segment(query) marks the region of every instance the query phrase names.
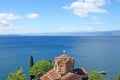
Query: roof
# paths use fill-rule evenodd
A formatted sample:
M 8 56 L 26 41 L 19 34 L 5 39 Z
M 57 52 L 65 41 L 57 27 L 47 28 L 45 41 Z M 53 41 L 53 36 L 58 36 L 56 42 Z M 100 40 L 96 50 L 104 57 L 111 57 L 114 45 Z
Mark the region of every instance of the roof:
M 78 76 L 76 77 L 82 78 L 82 76 L 74 73 L 69 72 L 63 76 L 62 77 L 63 80 L 74 76 L 74 77 Z
M 88 72 L 83 68 L 77 68 L 72 71 L 75 73 L 81 75 L 88 75 Z
M 60 55 L 62 56 L 55 57 L 55 61 L 60 62 L 62 59 L 62 61 L 67 62 L 69 60 L 73 60 L 75 59 L 65 54 Z
M 56 79 L 60 79 L 61 75 L 60 77 L 60 74 L 59 74 L 55 71 L 52 69 L 50 70 L 41 77 L 40 78 L 41 80 L 45 80 L 42 78 L 45 78 L 47 76 L 50 80 L 53 79 L 53 80 Z
M 88 78 L 87 79 L 88 73 L 84 68 L 78 68 L 73 70 L 72 69 L 72 73 L 71 71 L 67 72 L 66 73 L 66 74 L 61 75 L 59 72 L 53 69 L 52 69 L 47 72 L 41 77 L 40 76 L 40 80 L 68 80 L 77 79 L 75 80 L 82 79 L 87 80 Z M 73 66 L 74 64 L 73 65 L 74 61 L 74 58 L 71 57 L 65 54 L 62 54 L 62 55 L 55 58 L 55 62 L 60 63 L 60 62 L 64 62 L 66 65 L 67 61 L 68 63 L 71 62 L 72 62 Z

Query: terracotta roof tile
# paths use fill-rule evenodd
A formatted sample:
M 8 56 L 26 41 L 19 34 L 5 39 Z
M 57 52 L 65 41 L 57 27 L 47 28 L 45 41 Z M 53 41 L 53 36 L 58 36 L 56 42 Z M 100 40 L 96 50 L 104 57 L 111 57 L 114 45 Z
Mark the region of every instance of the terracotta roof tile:
M 73 76 L 79 76 L 77 77 L 82 78 L 82 76 L 80 75 L 69 72 L 65 75 L 61 77 L 63 78 L 61 79 L 66 79 Z
M 69 60 L 73 60 L 75 59 L 65 54 L 60 55 L 62 56 L 55 57 L 55 61 L 60 62 L 58 61 L 64 60 L 64 62 L 67 62 Z
M 72 71 L 75 73 L 81 75 L 88 75 L 88 72 L 83 68 L 77 68 Z
M 87 76 L 88 72 L 84 69 L 86 68 L 80 68 Z
M 55 63 L 55 68 L 50 70 L 41 77 L 40 76 L 40 80 L 71 80 L 75 79 L 76 80 L 80 80 L 84 79 L 85 80 L 89 80 L 85 77 L 89 76 L 87 74 L 89 73 L 83 68 L 78 68 L 73 70 L 74 66 L 74 58 L 71 57 L 66 55 L 67 54 L 63 54 L 63 55 L 56 57 L 55 60 L 54 65 Z M 61 68 L 60 64 L 61 65 L 63 65 L 63 66 L 62 69 L 63 67 L 65 71 L 61 71 L 65 73 L 63 74 L 62 75 L 59 71 Z M 64 65 L 62 64 L 66 64 Z
M 50 80 L 53 79 L 51 80 L 58 79 L 61 77 L 60 74 L 59 74 L 55 71 L 52 69 L 50 70 L 41 77 L 39 78 L 42 80 L 44 79 L 42 78 L 45 78 L 46 75 Z

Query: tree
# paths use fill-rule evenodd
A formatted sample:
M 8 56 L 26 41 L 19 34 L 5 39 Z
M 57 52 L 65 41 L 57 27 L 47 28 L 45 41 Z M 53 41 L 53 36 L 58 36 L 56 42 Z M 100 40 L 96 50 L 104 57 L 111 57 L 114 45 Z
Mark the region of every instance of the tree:
M 38 78 L 39 80 L 39 76 L 40 77 L 52 68 L 52 64 L 50 62 L 43 60 L 38 61 L 33 67 L 31 67 L 30 71 L 30 75 L 35 75 L 37 80 Z
M 30 73 L 31 66 L 32 68 L 34 64 L 33 56 L 31 54 L 30 58 L 29 69 L 29 73 Z M 34 79 L 35 77 L 36 76 L 32 75 L 29 74 L 30 80 Z
M 29 67 L 31 68 L 34 64 L 33 56 L 31 54 L 30 58 L 30 62 Z
M 52 65 L 52 61 L 49 57 L 48 62 L 50 62 Z
M 19 69 L 15 72 L 10 73 L 7 79 L 8 80 L 25 80 L 26 79 L 26 75 L 24 73 L 23 75 L 23 70 L 20 66 L 20 68 L 17 68 Z
M 120 73 L 119 73 L 116 79 L 116 80 L 120 80 Z
M 101 74 L 97 72 L 99 71 L 94 71 L 90 72 L 88 76 L 89 76 L 90 80 L 104 80 L 104 76 Z

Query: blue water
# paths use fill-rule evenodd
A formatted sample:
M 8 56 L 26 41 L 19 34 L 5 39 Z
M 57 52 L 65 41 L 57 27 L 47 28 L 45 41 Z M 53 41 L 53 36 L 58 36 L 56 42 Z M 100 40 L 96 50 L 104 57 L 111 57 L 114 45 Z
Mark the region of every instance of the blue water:
M 35 62 L 38 60 L 44 59 L 47 60 L 50 58 L 53 60 L 55 56 L 57 56 L 61 55 L 63 50 L 66 50 L 66 54 L 75 58 L 75 67 L 83 67 L 87 69 L 88 71 L 97 70 L 106 70 L 107 72 L 107 73 L 106 77 L 108 78 L 116 76 L 120 71 L 120 37 L 66 37 L 68 36 L 64 37 L 60 36 L 59 37 L 55 36 L 51 37 L 43 36 L 0 36 L 0 80 L 6 80 L 9 73 L 12 72 L 16 71 L 19 66 L 23 67 L 25 73 L 28 73 L 29 61 L 30 54 L 32 54 Z

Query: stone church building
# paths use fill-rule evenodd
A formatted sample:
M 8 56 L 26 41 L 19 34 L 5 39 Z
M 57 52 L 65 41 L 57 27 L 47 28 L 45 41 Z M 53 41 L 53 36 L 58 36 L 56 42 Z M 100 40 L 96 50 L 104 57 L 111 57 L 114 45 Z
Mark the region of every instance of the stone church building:
M 74 69 L 74 58 L 71 57 L 65 54 L 62 55 L 57 57 L 56 57 L 54 61 L 54 68 L 50 70 L 41 77 L 40 76 L 40 80 L 88 80 L 88 73 L 84 68 L 80 68 Z

